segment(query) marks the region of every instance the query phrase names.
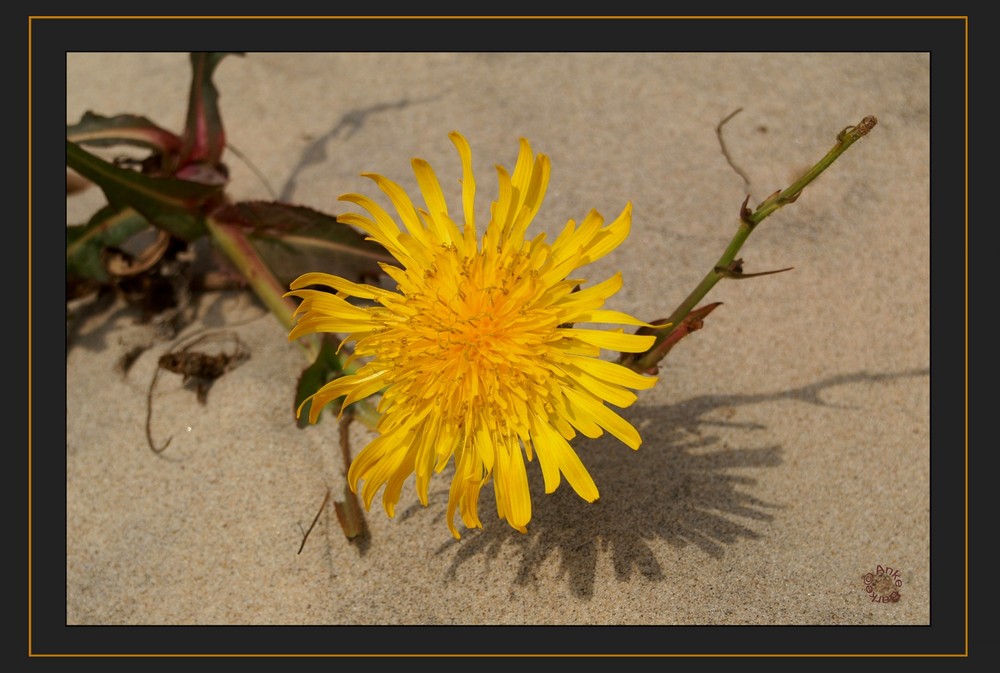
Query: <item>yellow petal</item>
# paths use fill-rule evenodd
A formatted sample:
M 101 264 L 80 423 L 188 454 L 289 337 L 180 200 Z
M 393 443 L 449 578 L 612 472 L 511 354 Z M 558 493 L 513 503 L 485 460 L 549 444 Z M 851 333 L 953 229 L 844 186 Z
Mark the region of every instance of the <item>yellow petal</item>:
M 570 444 L 543 419 L 539 417 L 534 424 L 534 432 L 539 433 L 534 438 L 534 444 L 541 463 L 543 454 L 546 460 L 556 465 L 579 496 L 589 502 L 595 501 L 599 495 L 596 485 Z M 546 493 L 551 492 L 547 484 Z M 554 480 L 557 485 L 559 480 Z
M 452 131 L 449 136 L 459 153 L 462 165 L 463 176 L 461 180 L 462 186 L 463 210 L 465 221 L 465 232 L 471 231 L 475 235 L 474 199 L 475 191 L 475 184 L 471 161 L 471 150 L 467 141 L 458 131 Z
M 430 247 L 433 243 L 428 237 L 428 232 L 420 221 L 415 208 L 406 192 L 395 182 L 378 174 L 368 173 L 361 174 L 373 180 L 390 199 L 395 207 L 403 224 L 412 237 L 418 241 L 424 246 Z
M 591 395 L 581 392 L 569 387 L 563 387 L 563 392 L 570 402 L 578 406 L 593 417 L 594 421 L 632 449 L 638 449 L 641 444 L 641 439 L 634 427 Z
M 573 318 L 573 322 L 582 323 L 596 323 L 619 324 L 648 327 L 655 327 L 623 312 L 611 310 L 592 310 L 576 314 Z
M 651 335 L 645 335 L 625 334 L 620 332 L 577 328 L 568 328 L 560 331 L 567 337 L 574 338 L 597 347 L 610 350 L 624 352 L 635 352 L 640 353 L 649 349 L 655 341 L 655 337 Z
M 602 306 L 605 300 L 620 290 L 623 283 L 622 274 L 618 272 L 601 283 L 569 294 L 556 302 L 557 307 L 568 315 L 588 310 L 593 310 Z
M 648 389 L 653 387 L 657 381 L 657 377 L 642 375 L 620 364 L 594 358 L 570 356 L 570 362 L 574 365 L 598 378 L 611 383 L 634 389 Z
M 573 383 L 573 387 L 587 390 L 596 397 L 622 408 L 629 406 L 638 398 L 635 394 L 623 387 L 606 382 L 572 366 L 560 366 L 560 368 Z
M 438 180 L 431 166 L 425 161 L 419 158 L 412 161 L 413 170 L 421 192 L 427 205 L 430 227 L 437 237 L 446 243 L 451 243 L 450 233 L 444 225 L 442 219 L 448 216 L 447 205 Z
M 520 447 L 515 443 L 509 452 L 509 462 L 506 469 L 507 473 L 506 483 L 509 505 L 508 523 L 523 532 L 531 517 L 531 508 L 530 495 L 524 461 Z
M 584 251 L 585 263 L 590 263 L 603 257 L 616 248 L 624 241 L 630 231 L 632 204 L 628 202 L 620 215 L 591 242 Z

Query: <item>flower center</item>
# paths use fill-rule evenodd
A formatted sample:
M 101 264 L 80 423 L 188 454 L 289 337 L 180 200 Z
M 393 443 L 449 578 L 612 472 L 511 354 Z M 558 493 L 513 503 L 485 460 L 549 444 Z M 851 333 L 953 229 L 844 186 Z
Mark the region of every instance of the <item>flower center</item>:
M 547 396 L 542 383 L 546 354 L 558 323 L 554 313 L 538 307 L 542 289 L 530 267 L 529 254 L 513 251 L 504 256 L 482 252 L 463 259 L 445 249 L 422 274 L 408 273 L 405 294 L 409 317 L 391 327 L 379 356 L 392 360 L 393 383 L 400 398 L 415 397 L 439 405 L 459 417 L 478 410 L 489 416 L 513 406 L 521 407 L 530 397 Z

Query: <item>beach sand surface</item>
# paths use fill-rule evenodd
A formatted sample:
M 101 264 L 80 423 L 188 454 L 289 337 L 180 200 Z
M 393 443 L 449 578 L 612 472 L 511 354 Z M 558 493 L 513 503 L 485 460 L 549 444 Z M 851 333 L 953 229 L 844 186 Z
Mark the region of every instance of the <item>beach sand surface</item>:
M 723 304 L 662 362 L 658 383 L 620 414 L 640 431 L 643 445 L 634 452 L 610 435 L 572 443 L 601 491 L 597 503 L 582 501 L 567 483 L 545 495 L 538 462 L 528 463 L 533 515 L 524 535 L 496 517 L 491 486 L 483 488 L 479 510 L 484 526 L 452 539 L 445 517 L 452 466 L 431 480 L 428 505 L 421 506 L 410 478 L 392 519 L 375 498 L 364 539 L 347 540 L 333 511 L 346 483 L 335 415 L 300 430 L 292 413 L 296 382 L 307 361 L 282 325 L 247 291 L 215 291 L 194 299 L 195 318 L 176 339 L 204 330 L 237 336 L 250 358 L 216 380 L 202 405 L 177 373 L 157 370 L 159 357 L 178 346 L 121 303 L 87 313 L 72 329 L 66 364 L 66 622 L 71 625 L 923 625 L 930 624 L 929 54 L 917 53 L 249 53 L 224 59 L 215 74 L 228 141 L 233 200 L 281 200 L 336 215 L 355 210 L 337 197 L 353 191 L 378 198 L 377 188 L 361 172 L 381 173 L 417 196 L 410 160 L 419 156 L 433 165 L 454 213 L 461 213 L 460 162 L 447 133 L 459 130 L 471 143 L 480 227 L 497 192 L 495 163 L 513 169 L 521 136 L 552 160 L 551 184 L 529 234 L 557 232 L 595 208 L 609 221 L 632 203 L 632 233 L 618 249 L 579 272 L 591 284 L 622 271 L 625 285 L 605 306 L 649 320 L 666 317 L 714 265 L 736 230 L 740 205 L 749 193 L 751 206 L 790 184 L 831 148 L 839 131 L 873 114 L 879 123 L 801 195 L 758 226 L 739 253 L 747 273 L 795 267 L 786 273 L 717 285 L 705 300 Z M 68 53 L 67 124 L 86 113 L 139 113 L 174 131 L 183 127 L 191 67 L 186 53 Z M 83 223 L 105 200 L 92 188 L 67 199 L 68 223 Z M 873 601 L 872 578 L 887 566 L 897 573 L 899 601 Z M 155 373 L 149 433 L 169 446 L 157 455 L 146 441 L 147 395 Z M 354 454 L 376 436 L 357 421 L 349 429 Z M 136 347 L 142 352 L 125 374 L 119 365 Z

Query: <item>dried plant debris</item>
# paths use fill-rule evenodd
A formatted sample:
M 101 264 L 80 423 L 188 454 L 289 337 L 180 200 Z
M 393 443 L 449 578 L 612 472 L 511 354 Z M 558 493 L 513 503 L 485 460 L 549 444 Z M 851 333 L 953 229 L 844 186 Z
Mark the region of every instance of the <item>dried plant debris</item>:
M 164 370 L 182 375 L 184 387 L 195 389 L 199 403 L 206 404 L 208 392 L 214 382 L 224 374 L 236 368 L 250 357 L 250 352 L 236 334 L 231 332 L 210 332 L 193 334 L 179 347 L 160 356 L 148 390 L 146 429 L 149 446 L 157 454 L 166 449 L 170 442 L 171 438 L 158 448 L 152 438 L 151 426 L 152 410 L 152 396 L 160 371 Z M 218 343 L 228 343 L 232 347 L 228 350 L 211 349 L 215 352 L 194 349 Z
M 716 128 L 716 132 L 721 150 L 728 164 L 742 179 L 746 188 L 749 189 L 751 183 L 747 174 L 738 166 L 734 162 L 726 146 L 722 133 L 723 126 L 739 113 L 742 111 L 742 108 L 738 108 L 720 121 Z
M 171 339 L 192 322 L 195 314 L 195 306 L 192 300 L 192 276 L 190 255 L 183 254 L 186 250 L 173 250 L 174 240 L 168 239 L 168 250 L 153 264 L 147 268 L 142 268 L 147 261 L 137 257 L 128 268 L 136 272 L 118 275 L 118 286 L 128 304 L 141 310 L 140 322 L 153 326 L 162 338 Z M 119 268 L 124 271 L 126 263 L 118 261 Z
M 214 332 L 200 335 L 182 348 L 161 355 L 158 361 L 158 367 L 174 373 L 182 374 L 184 385 L 196 388 L 198 401 L 202 404 L 207 403 L 207 392 L 216 379 L 249 359 L 249 352 L 236 334 L 227 332 Z M 212 353 L 192 349 L 199 344 L 226 341 L 233 343 L 232 352 L 223 351 Z
M 334 500 L 334 509 L 339 523 L 347 539 L 351 541 L 362 541 L 368 538 L 369 532 L 362 508 L 357 495 L 345 481 L 343 493 L 343 500 Z M 349 434 L 349 429 L 354 414 L 348 413 L 340 419 L 339 432 L 340 444 L 344 466 L 343 477 L 347 477 L 351 462 L 351 454 Z
M 329 488 L 327 488 L 321 505 L 308 529 L 303 532 L 303 537 L 299 548 L 297 554 L 301 554 L 309 536 L 319 519 L 329 500 L 331 492 Z
M 363 509 L 357 495 L 345 480 L 343 487 L 343 499 L 333 501 L 334 512 L 341 529 L 348 541 L 356 546 L 362 554 L 366 552 L 370 543 L 370 533 Z M 341 419 L 339 425 L 339 435 L 343 464 L 343 476 L 346 477 L 350 467 L 351 459 L 349 428 L 354 416 L 349 411 Z M 319 509 L 308 529 L 303 532 L 303 537 L 298 551 L 299 555 L 304 548 L 307 540 L 331 498 L 331 488 L 328 486 Z
M 136 311 L 136 323 L 148 326 L 154 331 L 147 348 L 154 342 L 171 340 L 192 323 L 196 316 L 200 276 L 194 266 L 193 253 L 183 244 L 173 239 L 159 237 L 154 244 L 135 256 L 118 249 L 106 252 L 105 261 L 112 281 L 106 284 L 69 278 L 67 282 L 67 352 L 81 334 L 82 325 L 90 318 L 106 311 L 120 301 L 131 311 Z M 117 366 L 126 374 L 132 362 L 126 361 L 139 355 L 130 353 Z

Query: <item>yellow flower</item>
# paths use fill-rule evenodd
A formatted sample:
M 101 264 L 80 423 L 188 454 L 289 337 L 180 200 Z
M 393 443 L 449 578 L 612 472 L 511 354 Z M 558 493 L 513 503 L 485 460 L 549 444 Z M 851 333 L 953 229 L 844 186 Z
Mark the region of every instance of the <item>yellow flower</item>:
M 400 186 L 380 175 L 366 173 L 391 200 L 405 231 L 373 200 L 355 193 L 339 197 L 364 209 L 371 217 L 350 213 L 337 218 L 362 230 L 392 253 L 400 266 L 382 265 L 398 286 L 394 292 L 323 273 L 306 273 L 292 283 L 289 295 L 301 298 L 290 340 L 315 332 L 346 334 L 343 343 L 354 343 L 352 358 L 367 359 L 356 371 L 329 382 L 311 397 L 310 422 L 315 422 L 325 404 L 343 397 L 341 408 L 381 391 L 377 437 L 360 452 L 349 469 L 348 480 L 355 492 L 361 480 L 366 509 L 382 486 L 384 508 L 391 518 L 405 480 L 414 473 L 418 498 L 426 506 L 429 480 L 455 457 L 447 514 L 449 529 L 458 538 L 453 516 L 457 508 L 466 527 L 482 527 L 477 508 L 481 488 L 492 479 L 498 516 L 523 533 L 532 515 L 525 461 L 538 457 L 547 494 L 556 490 L 562 475 L 582 498 L 592 503 L 599 497 L 596 485 L 568 441 L 578 432 L 594 439 L 606 430 L 634 450 L 642 443 L 637 430 L 603 403 L 626 407 L 637 398 L 629 389 L 649 389 L 657 380 L 600 358 L 601 349 L 641 353 L 651 346 L 655 337 L 572 326 L 576 323 L 645 324 L 625 313 L 600 308 L 623 285 L 620 272 L 591 288 L 578 289 L 583 280 L 570 276 L 576 269 L 608 254 L 625 240 L 631 224 L 631 204 L 609 225 L 592 209 L 578 227 L 571 219 L 551 245 L 542 233 L 529 240 L 524 235 L 540 205 L 549 180 L 549 157 L 535 154 L 523 137 L 513 175 L 498 165 L 499 194 L 481 242 L 476 238 L 471 150 L 462 134 L 449 134 L 461 157 L 463 224 L 460 228 L 449 214 L 437 177 L 427 162 L 416 158 L 411 163 L 426 207 L 417 209 Z M 368 308 L 347 302 L 348 296 L 372 302 Z M 322 285 L 336 292 L 312 289 Z

